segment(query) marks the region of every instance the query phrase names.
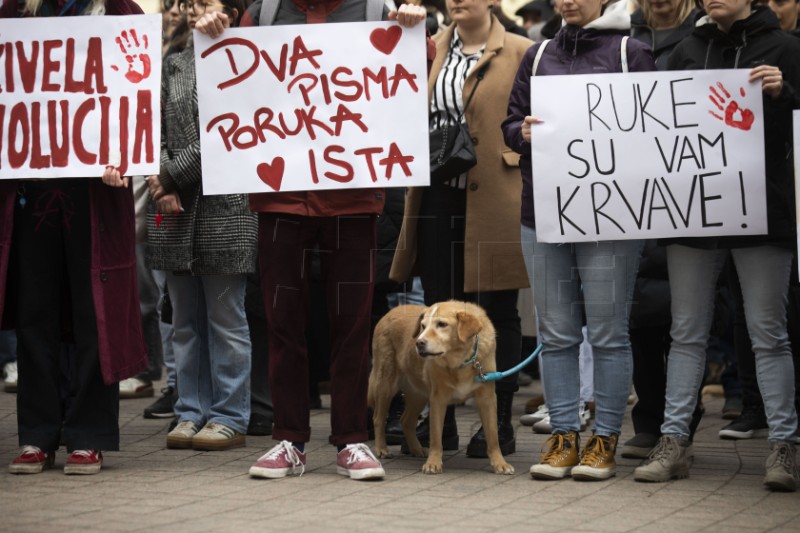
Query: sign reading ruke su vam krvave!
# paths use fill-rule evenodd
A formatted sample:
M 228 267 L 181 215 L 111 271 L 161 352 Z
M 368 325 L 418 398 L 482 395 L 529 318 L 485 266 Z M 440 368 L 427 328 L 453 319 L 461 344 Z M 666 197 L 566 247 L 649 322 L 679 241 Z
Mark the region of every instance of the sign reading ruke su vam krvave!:
M 218 194 L 429 185 L 427 74 L 424 28 L 420 25 L 410 29 L 386 22 L 233 28 L 214 40 L 195 32 L 195 37 L 204 194 Z
M 159 15 L 43 18 L 0 20 L 0 179 L 15 178 L 99 177 L 108 164 L 118 167 L 123 174 L 156 174 L 159 168 L 160 125 L 161 19 Z
M 573 242 L 625 239 L 746 234 L 762 234 L 767 232 L 762 97 L 761 85 L 748 83 L 748 69 L 555 76 L 533 76 L 531 85 L 532 115 L 545 121 L 532 127 L 532 161 L 537 238 L 545 242 Z

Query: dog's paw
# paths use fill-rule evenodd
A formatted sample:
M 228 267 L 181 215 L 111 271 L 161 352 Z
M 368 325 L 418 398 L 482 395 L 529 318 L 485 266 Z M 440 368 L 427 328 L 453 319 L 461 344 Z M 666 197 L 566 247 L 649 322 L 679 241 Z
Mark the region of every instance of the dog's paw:
M 393 458 L 393 456 L 391 452 L 388 448 L 380 448 L 382 449 L 375 448 L 374 452 L 375 452 L 376 457 L 383 459 L 388 459 Z
M 428 449 L 420 446 L 409 446 L 409 454 L 414 457 L 423 458 L 428 457 Z
M 443 466 L 441 462 L 435 462 L 427 461 L 422 467 L 423 473 L 428 474 L 441 474 L 443 470 Z
M 494 473 L 504 475 L 512 475 L 515 471 L 513 466 L 505 462 L 493 465 Z

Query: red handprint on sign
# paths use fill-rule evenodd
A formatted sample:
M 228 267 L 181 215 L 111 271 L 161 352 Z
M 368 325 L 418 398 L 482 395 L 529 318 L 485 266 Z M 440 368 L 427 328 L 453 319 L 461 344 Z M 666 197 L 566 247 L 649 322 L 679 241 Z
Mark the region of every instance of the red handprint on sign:
M 114 39 L 124 56 L 128 66 L 125 76 L 131 83 L 138 83 L 147 78 L 151 72 L 151 59 L 146 51 L 149 45 L 147 36 L 143 34 L 141 42 L 139 39 L 135 29 L 129 31 L 123 30 L 120 35 Z M 118 71 L 119 67 L 112 65 L 113 70 Z
M 746 131 L 750 129 L 754 121 L 754 115 L 751 110 L 740 108 L 737 102 L 731 99 L 731 95 L 721 82 L 716 82 L 720 92 L 713 86 L 708 87 L 712 94 L 709 94 L 709 98 L 717 109 L 724 112 L 724 117 L 713 111 L 708 112 L 729 126 Z M 743 88 L 740 88 L 740 93 L 743 98 L 746 94 Z

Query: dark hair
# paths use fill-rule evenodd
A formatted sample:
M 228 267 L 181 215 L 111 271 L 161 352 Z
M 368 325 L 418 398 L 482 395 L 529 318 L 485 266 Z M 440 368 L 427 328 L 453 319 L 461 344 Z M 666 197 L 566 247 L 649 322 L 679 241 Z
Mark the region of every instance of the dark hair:
M 231 27 L 235 27 L 238 26 L 246 8 L 245 0 L 219 0 L 224 7 L 225 13 L 231 17 Z M 236 15 L 234 18 L 233 13 L 236 9 Z

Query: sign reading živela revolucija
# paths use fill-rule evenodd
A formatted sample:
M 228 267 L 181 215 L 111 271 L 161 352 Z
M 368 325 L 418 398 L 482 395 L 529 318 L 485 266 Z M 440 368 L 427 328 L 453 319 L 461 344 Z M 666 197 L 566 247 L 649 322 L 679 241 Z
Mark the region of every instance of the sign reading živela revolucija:
M 762 97 L 761 85 L 748 83 L 748 70 L 687 71 L 532 77 L 532 115 L 545 121 L 532 127 L 532 161 L 537 238 L 545 242 L 570 242 L 688 236 L 759 234 L 767 232 Z
M 161 18 L 158 14 L 114 17 L 76 17 L 0 20 L 0 179 L 23 178 L 99 177 L 107 164 L 118 167 L 123 174 L 158 174 L 160 137 Z
M 204 194 L 219 194 L 428 185 L 429 179 L 427 88 L 427 67 L 424 27 L 405 28 L 389 21 L 310 25 L 290 25 L 226 30 L 220 38 L 214 40 L 195 32 Z

